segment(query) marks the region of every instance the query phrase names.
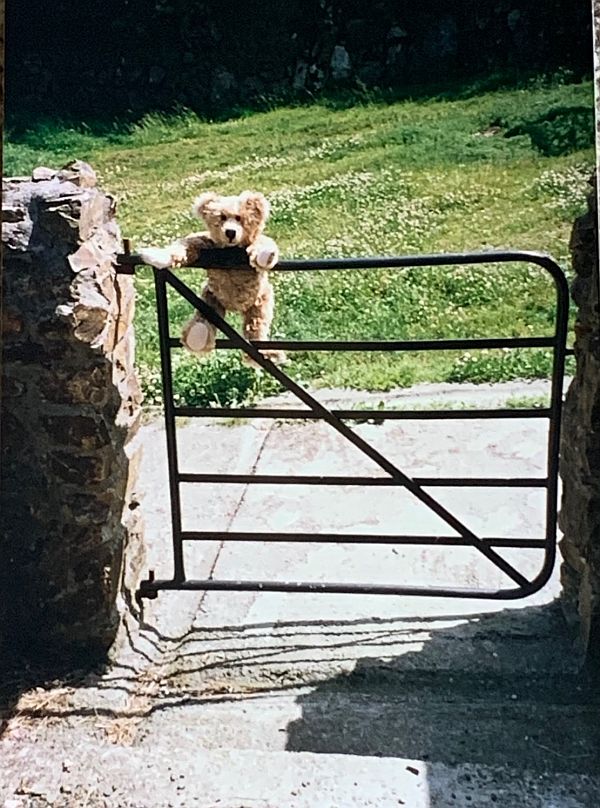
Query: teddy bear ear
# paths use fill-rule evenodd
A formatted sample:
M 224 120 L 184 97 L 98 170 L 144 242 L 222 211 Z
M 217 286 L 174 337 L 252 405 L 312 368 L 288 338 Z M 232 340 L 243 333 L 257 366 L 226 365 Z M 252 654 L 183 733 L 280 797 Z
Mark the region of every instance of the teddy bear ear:
M 240 200 L 242 208 L 258 223 L 265 223 L 270 213 L 270 204 L 262 193 L 246 191 L 240 195 Z
M 212 192 L 206 192 L 196 198 L 192 206 L 192 212 L 198 217 L 204 218 L 204 217 L 209 210 L 210 205 L 218 198 L 216 194 Z

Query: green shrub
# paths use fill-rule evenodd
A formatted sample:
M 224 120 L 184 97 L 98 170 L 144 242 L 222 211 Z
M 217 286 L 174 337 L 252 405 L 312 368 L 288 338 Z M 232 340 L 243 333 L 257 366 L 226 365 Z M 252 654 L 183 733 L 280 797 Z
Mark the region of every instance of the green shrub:
M 239 354 L 229 350 L 216 352 L 207 359 L 200 360 L 186 353 L 174 354 L 173 359 L 173 398 L 177 406 L 218 407 L 226 407 L 248 405 L 277 389 L 277 384 L 267 374 L 244 365 Z M 163 400 L 160 369 L 152 369 L 142 369 L 141 380 L 145 403 L 149 405 L 161 405 Z
M 594 110 L 588 107 L 580 106 L 561 106 L 549 110 L 542 115 L 534 118 L 524 120 L 506 132 L 506 138 L 524 134 L 530 137 L 532 145 L 542 154 L 546 156 L 559 156 L 594 147 Z

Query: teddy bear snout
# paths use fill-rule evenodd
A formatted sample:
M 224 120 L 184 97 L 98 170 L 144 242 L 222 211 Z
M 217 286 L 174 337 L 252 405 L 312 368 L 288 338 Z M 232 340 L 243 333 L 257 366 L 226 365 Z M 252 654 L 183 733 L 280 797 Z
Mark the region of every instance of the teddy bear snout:
M 236 239 L 237 234 L 236 230 L 232 229 L 225 229 L 225 235 L 227 239 L 231 242 L 232 242 Z

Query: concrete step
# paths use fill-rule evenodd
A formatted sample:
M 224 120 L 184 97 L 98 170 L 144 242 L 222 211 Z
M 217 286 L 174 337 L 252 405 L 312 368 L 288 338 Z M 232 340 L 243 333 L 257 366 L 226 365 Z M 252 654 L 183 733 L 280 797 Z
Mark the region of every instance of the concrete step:
M 37 706 L 11 722 L 0 743 L 0 805 L 4 808 L 106 808 L 160 808 L 198 806 L 209 808 L 284 808 L 409 805 L 413 808 L 497 808 L 597 808 L 600 779 L 598 705 L 590 702 L 589 691 L 575 677 L 537 672 L 527 676 L 501 676 L 443 671 L 394 671 L 387 680 L 383 672 L 370 670 L 301 689 L 243 695 L 181 692 L 165 683 L 148 689 L 145 697 L 133 691 L 122 703 L 77 702 L 59 692 L 38 695 Z
M 466 764 L 454 766 L 401 757 L 376 757 L 300 752 L 274 752 L 199 749 L 191 739 L 186 745 L 172 746 L 158 739 L 154 749 L 89 744 L 63 750 L 60 763 L 55 749 L 44 744 L 18 745 L 4 751 L 0 763 L 0 802 L 5 808 L 85 806 L 89 808 L 184 808 L 300 808 L 360 806 L 427 808 L 498 808 L 596 808 L 600 778 L 577 774 L 561 773 L 541 774 L 521 768 Z
M 549 689 L 536 680 L 527 687 L 513 683 L 437 681 L 421 682 L 406 680 L 402 690 L 391 696 L 384 687 L 337 687 L 331 684 L 289 694 L 269 695 L 218 702 L 186 699 L 182 705 L 155 710 L 140 727 L 135 744 L 150 749 L 164 738 L 171 738 L 174 746 L 184 745 L 191 737 L 202 749 L 231 749 L 264 751 L 285 751 L 416 758 L 453 765 L 463 762 L 531 769 L 536 771 L 591 772 L 600 774 L 600 762 L 595 754 L 600 745 L 600 731 L 597 726 L 597 705 L 579 702 L 576 694 L 557 693 L 553 702 Z

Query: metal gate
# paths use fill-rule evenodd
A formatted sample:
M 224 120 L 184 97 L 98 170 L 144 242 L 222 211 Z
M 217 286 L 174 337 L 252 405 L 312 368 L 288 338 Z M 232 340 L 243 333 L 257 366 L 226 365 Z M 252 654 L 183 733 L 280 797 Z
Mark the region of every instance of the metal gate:
M 569 299 L 567 280 L 557 263 L 545 254 L 517 251 L 493 251 L 476 253 L 341 259 L 281 261 L 273 271 L 406 269 L 420 267 L 515 263 L 536 264 L 551 276 L 557 296 L 553 336 L 395 341 L 279 341 L 249 342 L 190 289 L 177 275 L 167 270 L 154 270 L 161 359 L 172 523 L 173 575 L 171 579 L 156 579 L 152 570 L 139 587 L 138 598 L 155 598 L 160 590 L 204 590 L 351 593 L 475 598 L 518 599 L 538 591 L 549 579 L 555 562 L 559 447 L 563 380 L 566 350 Z M 433 351 L 458 349 L 545 348 L 553 351 L 550 403 L 546 408 L 438 410 L 360 410 L 360 419 L 481 419 L 540 418 L 549 421 L 545 477 L 489 478 L 412 478 L 345 423 L 357 419 L 357 410 L 330 410 L 260 353 L 259 348 L 284 349 L 288 351 Z M 398 545 L 460 546 L 474 548 L 514 582 L 509 588 L 495 589 L 356 584 L 295 581 L 187 579 L 184 562 L 184 543 L 214 540 L 241 542 L 288 542 Z M 456 536 L 328 534 L 183 531 L 179 488 L 182 483 L 251 483 L 319 485 L 402 486 L 455 531 Z M 176 421 L 177 416 L 323 420 L 379 466 L 385 474 L 370 477 L 181 473 L 178 464 Z M 216 326 L 226 339 L 217 341 L 217 349 L 239 348 L 295 396 L 309 409 L 276 409 L 256 407 L 202 408 L 174 404 L 171 353 L 181 342 L 170 336 L 167 295 L 169 288 L 180 295 Z M 546 489 L 545 536 L 537 538 L 499 538 L 478 536 L 427 490 L 436 487 L 497 487 Z M 531 580 L 499 554 L 499 548 L 535 548 L 544 555 L 540 573 Z M 245 252 L 238 248 L 204 250 L 203 262 L 206 266 L 240 268 L 247 264 Z M 127 241 L 124 254 L 118 257 L 117 272 L 131 274 L 141 259 L 130 252 Z

